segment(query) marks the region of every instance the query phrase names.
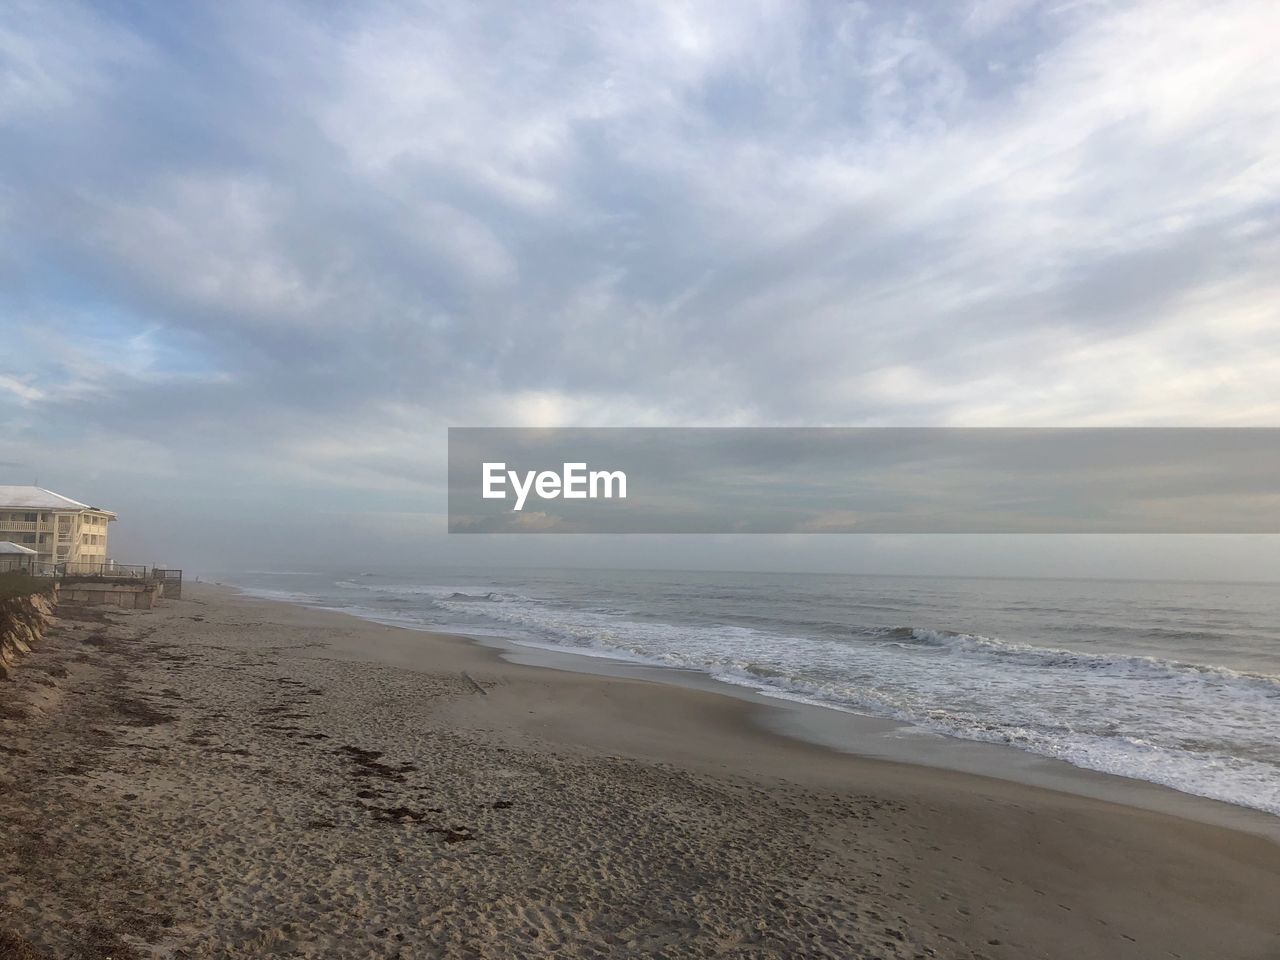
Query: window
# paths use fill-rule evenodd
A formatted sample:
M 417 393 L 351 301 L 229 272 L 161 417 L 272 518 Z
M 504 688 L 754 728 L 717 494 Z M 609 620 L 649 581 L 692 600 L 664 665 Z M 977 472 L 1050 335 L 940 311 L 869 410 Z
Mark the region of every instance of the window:
M 35 534 L 23 534 L 22 542 L 25 544 L 32 544 L 36 542 L 36 538 Z

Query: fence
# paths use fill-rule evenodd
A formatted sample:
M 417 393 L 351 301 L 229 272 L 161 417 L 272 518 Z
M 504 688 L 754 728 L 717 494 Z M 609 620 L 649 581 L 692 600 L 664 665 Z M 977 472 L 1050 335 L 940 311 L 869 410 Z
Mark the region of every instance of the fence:
M 101 563 L 76 561 L 58 562 L 36 561 L 27 556 L 0 557 L 0 573 L 23 572 L 39 577 L 89 579 L 98 578 L 116 580 L 158 581 L 164 585 L 164 595 L 171 599 L 180 599 L 182 595 L 183 570 L 174 568 L 150 568 L 145 565 L 122 564 L 111 561 Z
M 58 577 L 75 576 L 105 577 L 137 579 L 147 579 L 150 569 L 145 565 L 118 564 L 113 561 L 99 562 L 70 561 L 53 564 L 54 570 L 53 575 Z
M 70 577 L 98 577 L 118 579 L 133 579 L 144 580 L 153 575 L 149 567 L 142 565 L 123 564 L 112 562 L 100 563 L 96 562 L 64 561 L 59 562 L 39 561 L 26 557 L 2 557 L 0 561 L 0 572 L 21 571 L 27 572 L 34 576 L 59 578 Z
M 164 587 L 164 597 L 171 599 L 181 599 L 182 593 L 182 569 L 156 568 L 152 572 L 153 578 L 162 582 Z

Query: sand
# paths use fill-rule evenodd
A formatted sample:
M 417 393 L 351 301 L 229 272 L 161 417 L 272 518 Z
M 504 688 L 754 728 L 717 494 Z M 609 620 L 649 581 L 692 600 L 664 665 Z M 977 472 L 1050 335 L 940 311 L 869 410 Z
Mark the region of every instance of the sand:
M 699 690 L 513 664 L 467 641 L 369 624 L 340 615 L 239 597 L 225 587 L 189 586 L 187 597 L 151 611 L 65 614 L 61 624 L 0 689 L 0 957 L 628 957 L 1259 958 L 1280 956 L 1280 846 L 1256 836 L 1121 805 L 986 778 L 842 755 L 763 731 L 757 705 Z

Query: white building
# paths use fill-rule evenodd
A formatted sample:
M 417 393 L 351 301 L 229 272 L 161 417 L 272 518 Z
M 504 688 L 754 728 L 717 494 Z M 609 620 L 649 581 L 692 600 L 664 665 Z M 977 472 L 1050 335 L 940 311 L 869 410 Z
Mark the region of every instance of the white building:
M 38 563 L 105 563 L 108 559 L 107 543 L 109 523 L 117 518 L 115 513 L 85 504 L 36 486 L 0 486 L 0 540 L 10 541 L 36 551 Z

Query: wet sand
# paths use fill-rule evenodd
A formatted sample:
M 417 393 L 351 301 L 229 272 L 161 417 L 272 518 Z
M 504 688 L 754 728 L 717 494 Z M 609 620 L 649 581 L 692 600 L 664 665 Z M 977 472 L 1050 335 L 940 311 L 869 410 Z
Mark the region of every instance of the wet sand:
M 1280 956 L 1280 846 L 1255 835 L 1140 808 L 978 776 L 844 755 L 771 732 L 760 723 L 760 705 L 704 690 L 520 664 L 462 639 L 412 632 L 198 586 L 151 612 L 69 615 L 0 689 L 0 957 L 656 957 L 1259 958 Z

